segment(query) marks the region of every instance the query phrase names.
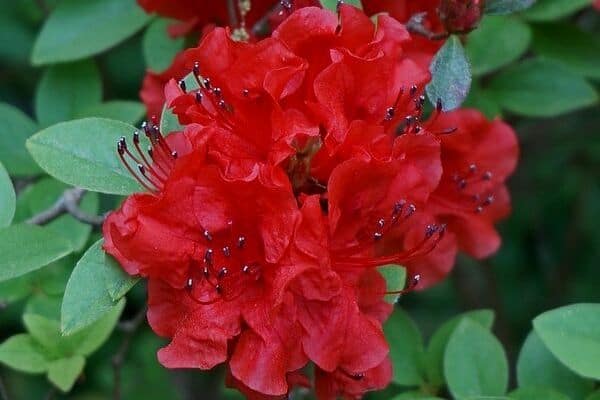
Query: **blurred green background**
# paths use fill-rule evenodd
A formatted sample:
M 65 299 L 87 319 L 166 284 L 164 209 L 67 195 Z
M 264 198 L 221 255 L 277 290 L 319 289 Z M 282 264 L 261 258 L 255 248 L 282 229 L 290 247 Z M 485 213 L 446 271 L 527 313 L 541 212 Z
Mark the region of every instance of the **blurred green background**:
M 504 245 L 495 257 L 481 262 L 461 256 L 449 280 L 425 292 L 413 293 L 400 300 L 400 304 L 416 321 L 426 337 L 445 320 L 464 310 L 490 308 L 496 311 L 495 332 L 506 348 L 512 365 L 531 326 L 531 319 L 546 309 L 577 302 L 600 302 L 600 233 L 600 108 L 596 97 L 584 91 L 590 88 L 600 89 L 600 13 L 583 2 L 577 6 L 566 7 L 559 13 L 535 8 L 522 16 L 492 17 L 474 38 L 467 41 L 467 50 L 472 59 L 475 75 L 474 90 L 467 102 L 493 116 L 499 113 L 517 129 L 521 146 L 521 158 L 518 170 L 510 182 L 514 210 L 510 218 L 500 225 Z M 34 42 L 48 12 L 54 7 L 55 1 L 0 0 L 0 102 L 14 106 L 35 120 L 34 101 L 38 86 L 46 68 L 32 66 L 29 60 Z M 163 342 L 146 327 L 134 336 L 122 372 L 122 399 L 210 399 L 235 398 L 233 394 L 222 393 L 222 370 L 209 373 L 167 371 L 158 365 L 155 354 Z M 112 359 L 125 335 L 118 328 L 109 341 L 89 360 L 84 374 L 68 396 L 61 395 L 51 388 L 45 378 L 21 374 L 0 366 L 0 376 L 11 399 L 67 398 L 81 400 L 111 399 L 113 387 Z M 93 58 L 101 74 L 104 100 L 118 99 L 139 101 L 138 94 L 146 67 L 143 40 L 146 33 L 142 30 L 115 47 Z M 26 295 L 13 295 L 15 287 L 0 286 L 0 341 L 23 330 L 21 313 L 34 297 L 42 301 L 47 293 L 43 286 L 44 276 Z M 143 285 L 138 285 L 131 294 L 125 315 L 131 316 L 144 305 L 145 295 Z M 512 74 L 526 80 L 528 65 L 540 62 L 530 81 L 515 83 L 520 91 L 507 94 L 505 82 L 514 82 Z M 56 273 L 53 279 L 66 279 L 75 259 L 63 265 L 53 265 L 46 274 Z M 21 191 L 32 179 L 15 179 L 16 188 Z M 111 209 L 113 200 L 101 198 L 101 209 Z M 9 123 L 0 117 L 0 136 Z M 552 0 L 539 0 L 544 5 Z

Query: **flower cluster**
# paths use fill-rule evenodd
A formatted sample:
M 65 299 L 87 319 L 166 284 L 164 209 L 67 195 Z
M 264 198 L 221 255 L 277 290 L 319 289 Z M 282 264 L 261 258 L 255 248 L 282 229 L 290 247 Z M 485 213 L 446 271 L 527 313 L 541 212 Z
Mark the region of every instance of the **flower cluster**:
M 504 182 L 515 168 L 518 149 L 513 129 L 498 120 L 490 121 L 473 109 L 443 113 L 441 104 L 427 114 L 423 89 L 430 78 L 428 70 L 410 55 L 414 40 L 400 22 L 382 13 L 374 21 L 357 8 L 341 5 L 336 13 L 313 7 L 300 8 L 283 21 L 269 38 L 252 43 L 233 41 L 228 30 L 219 27 L 206 34 L 198 47 L 187 50 L 178 59 L 179 66 L 193 75 L 196 85 L 172 79 L 165 87 L 166 103 L 185 128 L 180 132 L 161 132 L 154 120 L 142 129 L 153 145 L 147 154 L 140 147 L 140 133 L 135 134 L 131 145 L 123 138 L 118 145 L 119 156 L 148 192 L 131 196 L 104 223 L 105 250 L 116 258 L 128 273 L 148 278 L 148 318 L 154 332 L 172 340 L 158 355 L 161 363 L 170 368 L 210 368 L 226 362 L 230 383 L 252 399 L 284 399 L 295 385 L 313 385 L 319 399 L 358 399 L 367 391 L 386 387 L 392 375 L 382 324 L 393 309 L 384 296 L 403 288 L 389 288 L 376 267 L 389 264 L 404 265 L 422 289 L 442 279 L 451 270 L 458 249 L 480 258 L 495 252 L 500 241 L 493 224 L 509 212 L 509 198 Z M 313 383 L 305 375 L 307 364 L 315 365 Z

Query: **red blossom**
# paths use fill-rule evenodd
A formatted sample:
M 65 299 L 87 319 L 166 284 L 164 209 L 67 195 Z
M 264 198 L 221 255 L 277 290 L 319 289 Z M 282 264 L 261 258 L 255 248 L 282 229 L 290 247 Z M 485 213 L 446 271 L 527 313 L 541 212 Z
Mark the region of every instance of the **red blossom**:
M 208 33 L 198 46 L 178 56 L 178 72 L 191 71 L 196 79 L 195 86 L 173 79 L 165 87 L 166 102 L 185 129 L 164 137 L 153 123 L 143 129 L 152 143 L 152 153 L 145 157 L 135 135 L 132 146 L 121 140 L 118 145 L 119 156 L 148 192 L 129 197 L 118 211 L 111 214 L 104 225 L 105 247 L 130 274 L 148 278 L 149 321 L 156 333 L 172 340 L 159 354 L 159 361 L 167 367 L 208 369 L 225 362 L 230 375 L 228 381 L 252 399 L 283 399 L 295 385 L 306 385 L 302 370 L 309 362 L 316 366 L 314 386 L 319 399 L 359 399 L 366 391 L 385 387 L 392 377 L 382 325 L 393 309 L 383 298 L 390 289 L 376 267 L 386 264 L 406 264 L 412 277 L 421 276 L 421 288 L 441 280 L 449 271 L 459 248 L 477 257 L 488 256 L 500 244 L 493 225 L 510 210 L 504 182 L 515 166 L 518 151 L 513 131 L 501 121 L 488 121 L 477 111 L 442 112 L 439 106 L 428 120 L 424 114 L 424 87 L 429 79 L 428 69 L 413 60 L 410 48 L 416 44 L 401 23 L 387 15 L 378 15 L 376 23 L 356 8 L 341 5 L 338 14 L 311 6 L 292 13 L 268 39 L 253 43 L 234 42 L 226 29 L 218 28 Z

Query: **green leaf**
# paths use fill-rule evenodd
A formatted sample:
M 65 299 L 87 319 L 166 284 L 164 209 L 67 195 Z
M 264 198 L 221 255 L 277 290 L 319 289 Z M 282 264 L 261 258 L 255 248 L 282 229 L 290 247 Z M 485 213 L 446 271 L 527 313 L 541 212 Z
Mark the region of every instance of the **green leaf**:
M 586 400 L 600 400 L 600 390 L 597 390 L 585 399 Z
M 385 335 L 390 346 L 390 357 L 394 368 L 393 382 L 401 385 L 410 386 L 418 386 L 424 382 L 424 375 L 421 367 L 424 355 L 424 349 L 423 340 L 417 327 L 405 311 L 396 308 L 391 317 L 384 326 Z
M 561 23 L 563 24 L 546 24 L 534 26 L 534 36 L 533 47 L 535 52 L 544 57 L 561 63 L 575 73 L 591 78 L 600 79 L 600 39 L 589 33 L 583 31 L 571 24 Z
M 592 86 L 580 76 L 572 72 L 561 65 L 548 60 L 532 59 L 514 66 L 503 71 L 492 79 L 489 89 L 503 108 L 520 115 L 538 117 L 549 117 L 566 113 L 595 104 L 598 100 L 598 95 Z
M 78 356 L 74 356 L 69 358 L 65 358 L 53 361 L 49 366 L 47 376 L 50 382 L 52 383 L 63 392 L 67 392 L 71 390 L 75 382 L 82 372 L 85 364 L 85 358 Z
M 137 4 L 135 0 L 62 0 L 53 11 L 47 20 L 35 43 L 32 56 L 32 63 L 37 65 L 70 61 L 81 59 L 97 54 L 116 45 L 131 36 L 145 25 L 151 17 L 145 13 Z
M 27 116 L 17 109 L 4 103 L 0 103 L 0 120 L 2 123 L 0 126 L 0 162 L 2 162 L 10 175 L 17 176 L 22 176 L 35 175 L 41 171 L 25 148 L 25 141 L 38 129 L 35 123 Z
M 22 276 L 6 281 L 0 282 L 0 303 L 5 304 L 11 304 L 25 298 L 30 294 L 32 290 L 28 276 Z
M 157 19 L 150 24 L 145 33 L 143 40 L 143 45 L 144 57 L 149 68 L 153 71 L 158 72 L 162 72 L 170 66 L 176 54 L 182 50 L 184 46 L 184 38 L 173 39 L 168 35 L 167 28 L 173 21 L 165 19 Z
M 496 338 L 486 329 L 479 324 L 469 319 L 463 319 L 456 328 L 449 339 L 444 358 L 444 372 L 450 393 L 458 399 L 481 396 L 503 396 L 508 386 L 508 364 L 504 350 Z
M 600 304 L 575 304 L 543 313 L 534 319 L 533 324 L 536 332 L 547 347 L 563 364 L 580 375 L 585 377 L 600 380 Z
M 106 287 L 110 286 L 113 294 L 122 294 L 123 290 L 117 289 L 127 285 L 115 284 L 111 277 L 115 277 L 114 268 L 114 262 L 105 256 L 101 240 L 92 245 L 79 261 L 75 267 L 67 284 L 63 300 L 61 312 L 61 325 L 63 334 L 70 334 L 82 329 L 98 320 L 115 308 L 117 304 Z M 110 281 L 114 285 L 109 285 Z
M 22 221 L 49 208 L 55 203 L 68 187 L 68 186 L 51 178 L 45 178 L 27 188 L 19 197 L 17 203 L 17 207 L 19 218 Z M 87 242 L 92 229 L 91 225 L 80 222 L 70 215 L 66 214 L 59 217 L 44 226 L 53 230 L 71 242 L 74 251 L 81 251 Z M 99 204 L 99 198 L 97 193 L 90 192 L 85 194 L 80 203 L 80 208 L 88 214 L 93 215 L 98 212 Z
M 475 75 L 482 75 L 495 70 L 518 59 L 528 49 L 532 36 L 530 27 L 518 19 L 509 17 L 498 16 L 496 17 L 492 16 L 483 19 L 478 29 L 474 30 L 468 37 L 466 47 L 466 51 L 472 66 L 472 73 Z
M 530 7 L 534 4 L 536 0 L 488 0 L 485 4 L 485 13 L 489 15 L 503 15 L 512 13 L 524 10 Z
M 0 161 L 0 229 L 10 225 L 14 216 L 16 204 L 16 196 L 12 182 L 6 170 Z
M 338 0 L 320 0 L 322 7 L 334 11 L 338 10 L 337 9 Z M 344 4 L 351 5 L 360 9 L 362 9 L 362 5 L 361 0 L 344 0 L 343 2 Z
M 432 78 L 426 89 L 427 94 L 432 104 L 436 104 L 439 98 L 441 99 L 444 110 L 451 110 L 460 106 L 468 94 L 472 79 L 471 76 L 470 66 L 464 49 L 458 37 L 452 34 L 434 57 L 430 69 Z
M 493 97 L 493 93 L 481 88 L 477 82 L 473 82 L 469 95 L 462 106 L 467 107 L 471 107 L 476 108 L 486 115 L 489 119 L 493 119 L 496 117 L 501 116 L 501 109 L 495 98 Z
M 135 130 L 133 126 L 117 121 L 99 118 L 88 118 L 61 123 L 45 129 L 31 137 L 27 142 L 27 147 L 39 165 L 51 175 L 63 182 L 90 190 L 111 194 L 130 194 L 141 189 L 139 185 L 119 160 L 116 149 L 117 140 L 121 137 L 130 137 Z M 147 145 L 145 138 L 141 138 L 143 147 Z
M 33 338 L 27 334 L 21 334 L 10 337 L 0 345 L 0 362 L 15 370 L 28 373 L 43 373 L 48 369 L 49 363 L 47 355 L 41 346 L 37 344 Z
M 71 244 L 64 238 L 55 234 L 52 230 L 36 226 L 26 225 L 14 225 L 6 228 L 0 229 L 0 263 L 0 281 L 8 280 L 38 269 L 69 254 L 72 250 Z
M 591 5 L 593 0 L 537 0 L 533 6 L 526 11 L 523 15 L 526 18 L 533 21 L 543 21 L 554 20 L 568 16 L 586 7 Z
M 49 355 L 52 360 L 78 355 L 83 356 L 88 356 L 96 350 L 107 340 L 119 319 L 125 304 L 125 300 L 121 300 L 107 313 L 94 323 L 85 328 L 73 334 L 65 336 L 61 334 L 59 321 L 52 315 L 40 315 L 37 310 L 29 309 L 23 316 L 24 323 L 28 331 L 37 343 L 40 344 Z
M 553 390 L 549 388 L 535 387 L 522 387 L 510 393 L 509 396 L 510 399 L 519 400 L 569 400 L 569 397 L 563 394 Z
M 516 371 L 517 373 L 517 380 L 520 387 L 525 387 L 529 386 L 538 387 L 546 387 L 554 389 L 569 396 L 572 400 L 581 400 L 593 389 L 593 381 L 585 379 L 577 375 L 562 364 L 553 356 L 538 336 L 535 331 L 532 331 L 527 338 L 522 348 L 518 358 Z
M 74 118 L 97 117 L 116 120 L 131 124 L 137 124 L 144 116 L 146 111 L 142 103 L 131 101 L 124 101 L 116 100 L 90 106 L 76 113 Z
M 443 324 L 433 335 L 430 340 L 425 357 L 426 372 L 428 377 L 428 382 L 438 387 L 444 384 L 443 366 L 444 360 L 444 355 L 449 339 L 456 328 L 463 319 L 468 319 L 479 324 L 486 329 L 491 329 L 494 319 L 494 314 L 492 310 L 479 310 L 468 312 L 455 317 Z
M 105 269 L 103 270 L 105 285 L 109 295 L 113 301 L 117 301 L 126 295 L 125 294 L 130 291 L 139 280 L 139 278 L 128 275 L 120 266 L 113 257 L 105 253 L 104 258 Z
M 419 392 L 406 392 L 408 393 L 403 393 L 399 395 L 392 398 L 391 400 L 444 400 L 438 397 L 433 397 L 427 394 L 426 394 Z
M 390 264 L 379 267 L 378 270 L 386 281 L 386 287 L 389 292 L 396 292 L 401 291 L 404 289 L 406 282 L 406 269 L 402 266 Z M 400 296 L 399 294 L 389 294 L 384 297 L 386 301 L 391 304 L 395 304 Z
M 35 98 L 35 109 L 38 121 L 43 127 L 74 118 L 80 110 L 99 103 L 102 99 L 102 84 L 99 71 L 92 60 L 87 60 L 75 63 L 57 65 L 48 68 L 39 83 Z

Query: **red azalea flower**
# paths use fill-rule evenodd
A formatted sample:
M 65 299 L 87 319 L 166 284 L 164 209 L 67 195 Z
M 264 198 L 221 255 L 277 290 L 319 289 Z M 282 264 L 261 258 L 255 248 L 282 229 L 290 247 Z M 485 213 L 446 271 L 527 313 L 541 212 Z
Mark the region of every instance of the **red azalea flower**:
M 425 287 L 444 277 L 451 267 L 458 247 L 480 257 L 489 254 L 497 245 L 493 223 L 508 211 L 504 181 L 515 167 L 517 147 L 512 130 L 499 121 L 490 122 L 472 110 L 441 114 L 441 107 L 425 122 L 423 89 L 429 77 L 428 71 L 411 60 L 406 49 L 414 42 L 400 22 L 382 14 L 375 23 L 354 7 L 340 6 L 339 15 L 311 6 L 292 13 L 270 37 L 256 43 L 233 42 L 227 30 L 218 28 L 207 34 L 199 46 L 182 54 L 180 64 L 196 77 L 196 87 L 172 79 L 165 88 L 166 102 L 186 128 L 163 139 L 157 127 L 147 124 L 144 131 L 153 144 L 150 155 L 142 154 L 137 135 L 129 148 L 123 139 L 117 147 L 123 161 L 149 193 L 130 196 L 118 212 L 111 214 L 104 225 L 105 247 L 130 274 L 149 278 L 149 323 L 157 333 L 172 340 L 159 354 L 160 361 L 167 367 L 208 369 L 227 362 L 230 383 L 253 399 L 283 399 L 294 385 L 307 384 L 301 370 L 310 362 L 316 366 L 315 385 L 319 399 L 359 398 L 368 390 L 385 387 L 391 378 L 387 344 L 381 326 L 392 310 L 384 300 L 387 285 L 375 267 L 391 263 L 407 265 L 412 275 L 421 275 Z
M 600 10 L 600 0 L 595 0 L 593 4 L 594 7 L 598 10 Z

